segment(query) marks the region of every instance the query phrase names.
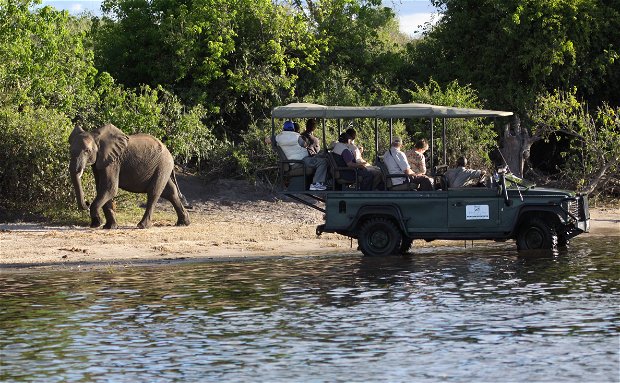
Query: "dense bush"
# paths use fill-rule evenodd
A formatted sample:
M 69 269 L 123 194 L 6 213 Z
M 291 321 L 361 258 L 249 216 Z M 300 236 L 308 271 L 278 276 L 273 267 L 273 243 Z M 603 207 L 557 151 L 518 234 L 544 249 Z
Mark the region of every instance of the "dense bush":
M 0 116 L 0 204 L 10 208 L 21 209 L 32 212 L 53 207 L 62 204 L 73 203 L 74 198 L 68 172 L 68 137 L 72 129 L 71 121 L 61 113 L 45 109 L 26 109 L 18 112 L 9 108 L 1 108 Z

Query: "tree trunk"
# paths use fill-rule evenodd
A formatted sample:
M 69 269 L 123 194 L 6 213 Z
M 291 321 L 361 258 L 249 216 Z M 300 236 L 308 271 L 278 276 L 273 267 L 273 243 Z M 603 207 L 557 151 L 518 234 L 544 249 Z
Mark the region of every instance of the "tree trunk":
M 505 161 L 505 163 L 513 174 L 519 177 L 523 177 L 523 173 L 525 161 L 529 158 L 530 149 L 532 144 L 540 139 L 540 137 L 534 136 L 530 136 L 529 131 L 521 126 L 519 117 L 515 115 L 514 121 L 504 127 L 500 141 L 501 152 Z

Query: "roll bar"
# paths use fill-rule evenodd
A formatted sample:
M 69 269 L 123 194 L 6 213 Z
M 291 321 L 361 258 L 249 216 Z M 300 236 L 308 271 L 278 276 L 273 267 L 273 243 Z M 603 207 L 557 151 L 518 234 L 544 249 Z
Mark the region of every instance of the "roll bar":
M 322 119 L 323 135 L 323 146 L 326 147 L 325 124 L 325 119 L 337 119 L 339 134 L 341 128 L 340 119 L 367 118 L 375 118 L 375 153 L 378 153 L 378 119 L 389 120 L 390 141 L 392 137 L 394 119 L 421 118 L 429 118 L 431 122 L 431 169 L 433 168 L 434 148 L 434 118 L 443 118 L 442 130 L 443 143 L 446 143 L 446 118 L 491 118 L 512 116 L 513 112 L 468 108 L 461 108 L 418 103 L 411 103 L 380 106 L 328 106 L 310 103 L 293 103 L 283 106 L 279 106 L 272 109 L 272 136 L 275 136 L 275 119 L 308 118 Z M 448 160 L 445 144 L 443 150 L 444 163 Z

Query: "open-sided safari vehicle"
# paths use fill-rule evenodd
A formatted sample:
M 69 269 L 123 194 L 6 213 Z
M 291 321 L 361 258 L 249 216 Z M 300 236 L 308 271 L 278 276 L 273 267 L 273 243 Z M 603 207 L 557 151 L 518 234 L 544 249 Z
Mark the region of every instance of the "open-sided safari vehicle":
M 337 233 L 357 239 L 361 251 L 368 256 L 383 256 L 407 251 L 414 239 L 473 240 L 480 239 L 502 241 L 515 239 L 518 249 L 553 249 L 567 246 L 570 238 L 589 230 L 589 214 L 587 197 L 570 191 L 539 187 L 515 176 L 500 166 L 487 187 L 451 188 L 444 183 L 439 170 L 443 167 L 433 165 L 435 142 L 433 123 L 436 119 L 444 122 L 440 139 L 443 144 L 443 160 L 445 165 L 446 118 L 501 118 L 513 116 L 511 112 L 437 106 L 424 104 L 406 104 L 372 107 L 325 106 L 321 105 L 296 103 L 274 108 L 272 112 L 272 142 L 279 155 L 281 192 L 290 198 L 324 212 L 325 223 L 317 226 L 317 235 L 326 232 Z M 324 150 L 329 158 L 326 121 L 336 122 L 340 134 L 341 122 L 350 119 L 370 119 L 374 122 L 375 140 L 375 153 L 379 153 L 379 125 L 388 127 L 391 141 L 394 120 L 426 119 L 431 121 L 431 165 L 436 181 L 434 191 L 360 191 L 353 185 L 340 185 L 337 176 L 340 169 L 330 160 L 331 185 L 324 191 L 308 191 L 310 170 L 304 167 L 303 162 L 287 160 L 274 141 L 284 120 L 315 118 L 319 126 L 317 132 Z M 384 182 L 389 185 L 389 175 L 384 173 Z M 379 166 L 380 159 L 377 154 L 375 160 Z

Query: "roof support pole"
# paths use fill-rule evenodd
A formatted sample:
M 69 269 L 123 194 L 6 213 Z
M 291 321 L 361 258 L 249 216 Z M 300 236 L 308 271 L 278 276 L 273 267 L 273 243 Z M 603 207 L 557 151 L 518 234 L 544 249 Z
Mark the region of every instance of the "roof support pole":
M 431 143 L 431 147 L 430 164 L 430 168 L 433 172 L 434 166 L 434 119 L 435 118 L 431 117 L 430 122 Z
M 326 133 L 326 119 L 324 118 L 321 119 L 322 127 L 322 135 L 323 145 L 323 149 L 327 152 Z
M 391 117 L 389 120 L 389 141 L 391 142 L 387 143 L 391 146 L 393 138 L 393 120 Z
M 378 154 L 379 146 L 379 141 L 378 122 L 378 118 L 375 118 L 374 122 L 375 132 L 375 162 L 378 162 L 379 158 L 379 152 Z
M 446 118 L 443 118 L 443 122 L 442 139 L 443 159 L 443 164 L 447 164 L 447 154 L 446 135 Z

